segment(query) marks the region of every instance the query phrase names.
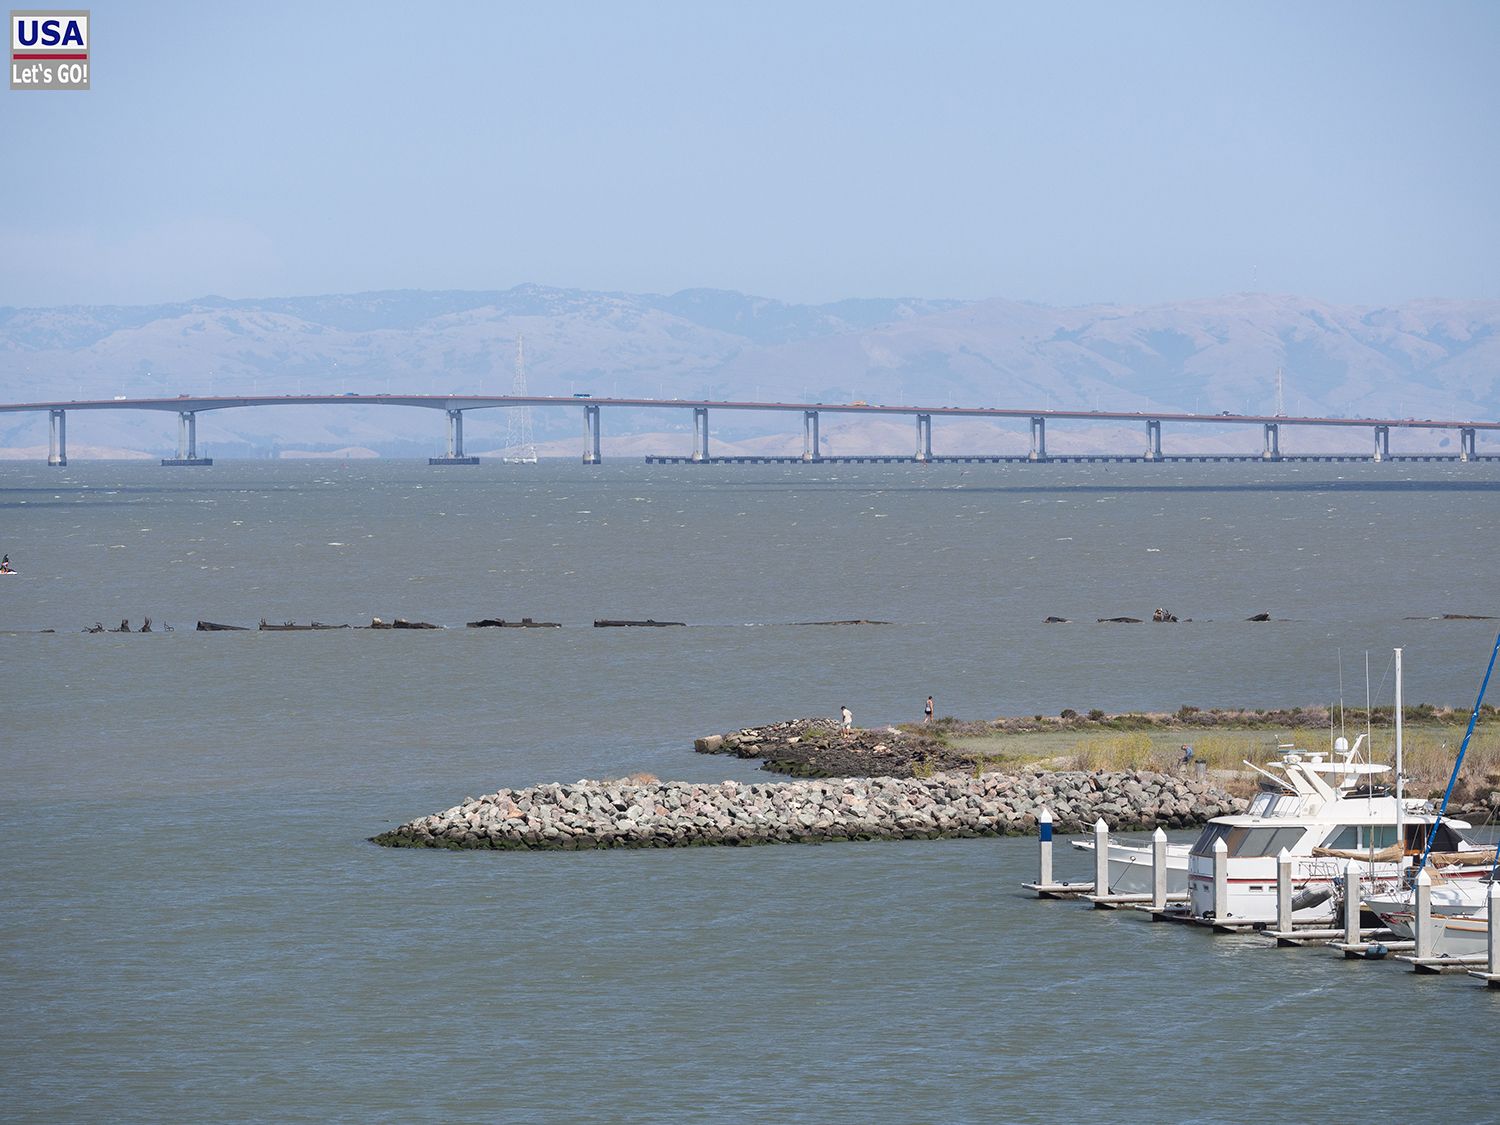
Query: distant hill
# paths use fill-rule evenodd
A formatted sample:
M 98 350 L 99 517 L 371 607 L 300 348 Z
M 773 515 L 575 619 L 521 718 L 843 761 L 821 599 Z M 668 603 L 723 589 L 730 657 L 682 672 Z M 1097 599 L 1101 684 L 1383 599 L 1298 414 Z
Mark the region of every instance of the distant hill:
M 529 386 L 534 393 L 738 398 L 1217 412 L 1273 410 L 1276 370 L 1284 370 L 1286 412 L 1500 418 L 1500 301 L 1424 300 L 1387 308 L 1340 306 L 1301 297 L 1245 294 L 1151 306 L 1054 307 L 1004 300 L 863 299 L 804 306 L 718 290 L 688 290 L 665 297 L 524 286 L 493 292 L 406 291 L 242 300 L 209 297 L 174 305 L 0 309 L 0 401 L 198 393 L 409 392 L 500 393 L 510 389 L 516 336 L 525 335 Z M 199 442 L 223 456 L 357 448 L 406 457 L 441 451 L 441 418 L 379 408 L 220 411 L 199 416 Z M 170 415 L 82 414 L 69 422 L 73 445 L 161 453 L 176 447 Z M 725 414 L 711 419 L 717 440 L 783 448 L 786 418 Z M 611 412 L 605 419 L 607 455 L 609 434 L 683 432 L 690 422 L 673 412 Z M 899 426 L 837 422 L 847 452 L 908 445 Z M 45 417 L 0 415 L 0 449 L 45 446 Z M 1049 437 L 1055 448 L 1119 447 L 1121 433 L 1059 426 Z M 465 427 L 473 449 L 493 448 L 504 441 L 504 412 L 470 414 Z M 567 442 L 580 428 L 574 412 L 550 411 L 535 414 L 538 440 Z M 1166 436 L 1169 448 L 1225 448 L 1246 443 L 1246 433 L 1198 433 Z M 982 424 L 961 431 L 968 451 L 984 447 L 989 430 Z M 1330 434 L 1319 446 L 1367 445 L 1367 434 Z M 993 437 L 1010 449 L 1015 426 Z

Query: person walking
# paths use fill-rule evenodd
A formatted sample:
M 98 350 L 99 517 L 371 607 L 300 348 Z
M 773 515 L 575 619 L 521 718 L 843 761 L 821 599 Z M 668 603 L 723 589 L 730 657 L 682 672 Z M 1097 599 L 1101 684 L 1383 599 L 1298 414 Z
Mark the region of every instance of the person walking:
M 929 724 L 933 721 L 934 713 L 934 702 L 933 698 L 930 694 L 926 699 L 924 707 L 924 721 Z
M 846 706 L 842 706 L 840 709 L 842 729 L 846 732 L 852 732 L 852 711 Z

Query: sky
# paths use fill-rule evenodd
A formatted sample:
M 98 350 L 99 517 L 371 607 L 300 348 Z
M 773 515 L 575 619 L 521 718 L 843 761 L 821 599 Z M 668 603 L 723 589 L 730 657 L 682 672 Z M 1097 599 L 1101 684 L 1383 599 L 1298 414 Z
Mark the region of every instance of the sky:
M 503 289 L 522 283 L 647 293 L 711 286 L 807 303 L 859 296 L 1004 297 L 1053 304 L 1152 303 L 1248 291 L 1293 293 L 1341 303 L 1385 304 L 1425 297 L 1500 298 L 1500 3 L 1387 3 L 676 3 L 120 3 L 92 0 L 91 91 L 0 91 L 0 305 L 124 304 L 395 289 Z

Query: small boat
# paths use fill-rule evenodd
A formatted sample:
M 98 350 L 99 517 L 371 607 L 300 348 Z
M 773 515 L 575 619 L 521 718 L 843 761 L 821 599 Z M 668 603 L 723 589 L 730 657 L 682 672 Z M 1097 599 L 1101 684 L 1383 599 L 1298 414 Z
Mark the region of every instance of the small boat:
M 1432 885 L 1430 902 L 1433 931 L 1433 950 L 1436 955 L 1454 957 L 1487 953 L 1489 879 L 1466 879 Z M 1365 906 L 1373 912 L 1401 939 L 1413 940 L 1415 936 L 1415 896 L 1409 889 L 1364 895 Z

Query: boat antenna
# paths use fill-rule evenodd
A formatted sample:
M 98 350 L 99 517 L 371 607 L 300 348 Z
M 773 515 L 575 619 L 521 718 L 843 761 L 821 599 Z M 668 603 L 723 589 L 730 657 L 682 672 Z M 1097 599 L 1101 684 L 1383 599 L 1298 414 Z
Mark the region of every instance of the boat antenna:
M 1430 855 L 1443 817 L 1456 782 L 1464 756 L 1477 722 L 1486 690 L 1494 668 L 1497 654 L 1500 654 L 1500 635 L 1498 635 L 1462 742 L 1437 816 L 1434 820 L 1415 874 L 1420 874 Z M 1493 882 L 1495 870 L 1500 868 L 1500 847 L 1497 847 L 1497 858 L 1490 877 Z

